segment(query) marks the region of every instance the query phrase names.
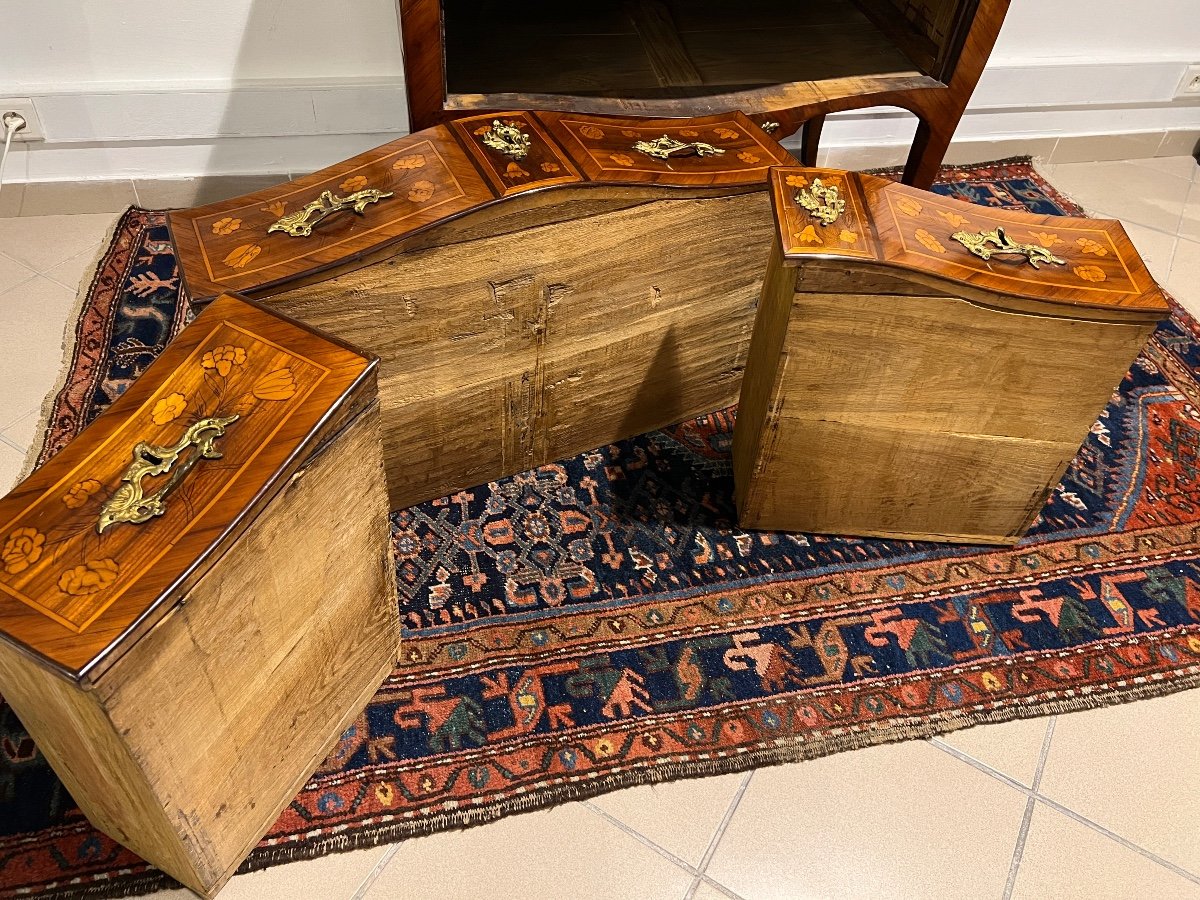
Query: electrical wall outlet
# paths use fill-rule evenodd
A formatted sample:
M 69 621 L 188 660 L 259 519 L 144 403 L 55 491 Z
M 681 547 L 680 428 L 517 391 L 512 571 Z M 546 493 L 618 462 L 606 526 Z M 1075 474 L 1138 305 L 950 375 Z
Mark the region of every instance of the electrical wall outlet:
M 1200 64 L 1188 66 L 1176 94 L 1176 98 L 1195 98 L 1200 99 Z
M 40 141 L 45 140 L 45 135 L 40 118 L 32 100 L 28 98 L 21 99 L 5 98 L 0 98 L 0 145 L 2 145 L 5 133 L 3 122 L 4 116 L 11 112 L 17 113 L 23 117 L 26 123 L 25 127 L 15 133 L 13 137 L 13 142 L 30 141 Z

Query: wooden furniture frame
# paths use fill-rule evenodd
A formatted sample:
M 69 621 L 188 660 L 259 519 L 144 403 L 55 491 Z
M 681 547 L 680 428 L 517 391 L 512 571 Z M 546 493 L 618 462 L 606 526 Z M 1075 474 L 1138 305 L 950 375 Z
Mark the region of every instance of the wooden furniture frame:
M 740 109 L 779 138 L 802 130 L 800 161 L 814 166 L 825 117 L 834 112 L 878 106 L 897 106 L 917 115 L 918 127 L 902 180 L 926 189 L 932 182 L 993 47 L 1010 0 L 857 0 L 856 7 L 894 46 L 907 65 L 876 74 L 819 76 L 783 83 L 704 86 L 703 74 L 691 58 L 663 0 L 647 0 L 625 4 L 662 88 L 637 97 L 521 91 L 457 93 L 451 90 L 447 59 L 445 3 L 449 0 L 400 0 L 410 123 L 414 131 L 463 115 L 489 110 L 519 108 L 645 116 L 694 116 Z M 908 26 L 905 15 L 917 15 L 919 25 L 939 37 L 937 42 Z M 515 30 L 533 28 L 536 16 L 524 10 Z M 497 54 L 504 55 L 505 33 L 487 41 Z M 807 47 L 796 47 L 796 59 L 803 58 Z

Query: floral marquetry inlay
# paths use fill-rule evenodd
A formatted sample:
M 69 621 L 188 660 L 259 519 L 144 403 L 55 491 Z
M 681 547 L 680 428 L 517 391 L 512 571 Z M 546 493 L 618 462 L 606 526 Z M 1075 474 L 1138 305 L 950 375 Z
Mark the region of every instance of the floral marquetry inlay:
M 3 563 L 4 571 L 12 576 L 24 571 L 40 559 L 47 538 L 35 528 L 23 527 L 15 530 L 8 535 L 0 559 Z

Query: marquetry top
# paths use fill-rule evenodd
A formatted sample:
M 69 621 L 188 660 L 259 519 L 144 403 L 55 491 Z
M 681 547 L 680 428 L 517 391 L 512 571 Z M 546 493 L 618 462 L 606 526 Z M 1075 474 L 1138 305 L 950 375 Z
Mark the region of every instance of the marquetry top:
M 190 296 L 199 300 L 227 290 L 258 291 L 371 255 L 404 238 L 475 209 L 539 190 L 592 185 L 682 188 L 766 187 L 769 167 L 794 162 L 787 152 L 740 111 L 693 119 L 642 119 L 554 113 L 509 112 L 463 118 L 407 136 L 308 176 L 235 199 L 169 214 L 170 227 Z
M 1167 301 L 1118 221 L 1039 215 L 966 203 L 868 175 L 832 169 L 781 167 L 772 170 L 772 197 L 785 260 L 795 262 L 807 259 L 862 260 L 896 267 L 922 277 L 949 280 L 982 292 L 1130 314 L 1166 315 Z M 827 224 L 821 221 L 822 206 L 839 208 L 837 217 Z M 828 189 L 837 188 L 837 198 L 832 198 Z
M 171 610 L 318 445 L 369 403 L 374 394 L 375 361 L 301 324 L 228 294 L 215 300 L 112 405 L 76 439 L 0 501 L 0 638 L 30 653 L 61 674 L 91 683 L 123 650 Z

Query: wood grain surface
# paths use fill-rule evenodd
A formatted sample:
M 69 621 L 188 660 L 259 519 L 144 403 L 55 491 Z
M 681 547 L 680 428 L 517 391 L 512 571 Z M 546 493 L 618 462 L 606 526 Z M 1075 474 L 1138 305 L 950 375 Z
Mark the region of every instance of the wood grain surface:
M 201 576 L 310 452 L 365 406 L 373 396 L 376 361 L 248 301 L 225 295 L 210 305 L 84 434 L 0 501 L 0 639 L 34 654 L 73 679 L 92 680 L 173 606 L 187 586 Z M 165 513 L 142 523 L 120 522 L 98 531 L 101 508 L 117 491 L 139 443 L 174 445 L 191 424 L 204 417 L 238 415 L 216 442 L 221 458 L 201 460 L 167 501 Z M 169 476 L 147 479 L 148 493 Z
M 657 196 L 650 189 L 689 191 L 701 189 L 763 189 L 769 166 L 794 162 L 785 150 L 740 112 L 690 120 L 643 120 L 513 112 L 475 117 L 414 134 L 295 181 L 227 201 L 169 213 L 169 225 L 190 296 L 200 301 L 226 290 L 258 293 L 398 250 L 423 233 L 490 206 L 518 203 L 514 211 L 549 202 L 529 195 L 550 189 L 595 190 L 603 185 L 645 189 L 644 200 Z M 370 187 L 393 194 L 365 207 L 361 214 L 345 211 L 324 220 L 307 238 L 267 231 L 274 222 L 314 201 L 327 189 L 340 197 Z M 633 143 L 665 134 L 687 143 L 698 139 L 725 151 L 721 154 L 658 160 L 632 150 Z M 518 124 L 530 137 L 529 155 L 519 161 L 484 145 L 483 136 L 495 119 Z

